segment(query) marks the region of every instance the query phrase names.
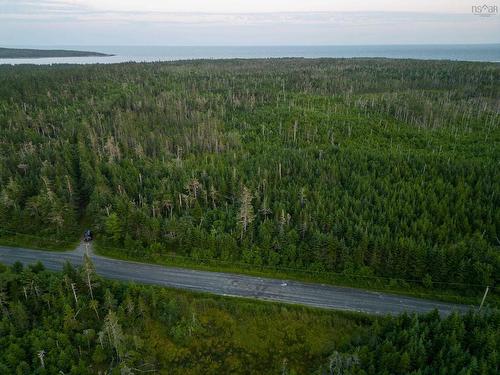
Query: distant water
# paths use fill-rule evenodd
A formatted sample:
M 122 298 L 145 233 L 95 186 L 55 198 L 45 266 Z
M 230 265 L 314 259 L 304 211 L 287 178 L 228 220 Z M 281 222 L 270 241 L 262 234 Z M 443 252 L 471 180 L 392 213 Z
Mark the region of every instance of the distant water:
M 109 57 L 83 57 L 24 59 L 0 59 L 0 64 L 47 64 L 66 63 L 77 64 L 135 62 L 170 61 L 175 60 L 198 59 L 256 58 L 302 57 L 307 58 L 318 58 L 322 57 L 339 58 L 364 57 L 402 58 L 421 59 L 452 60 L 500 62 L 500 44 L 478 44 L 474 45 L 396 45 L 364 46 L 223 46 L 204 47 L 184 46 L 46 46 L 42 47 L 26 46 L 19 46 L 19 48 L 61 49 L 85 50 L 116 55 Z

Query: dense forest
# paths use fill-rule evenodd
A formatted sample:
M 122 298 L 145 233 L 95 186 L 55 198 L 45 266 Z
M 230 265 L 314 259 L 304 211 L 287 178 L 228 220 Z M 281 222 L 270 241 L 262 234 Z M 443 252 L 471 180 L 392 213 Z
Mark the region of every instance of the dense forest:
M 349 374 L 450 374 L 477 375 L 497 374 L 500 369 L 500 312 L 484 310 L 481 314 L 455 315 L 442 318 L 435 312 L 427 315 L 375 318 L 330 311 L 181 292 L 150 286 L 140 286 L 103 280 L 96 276 L 91 261 L 87 257 L 79 270 L 67 264 L 62 273 L 46 272 L 41 264 L 24 268 L 19 262 L 8 268 L 0 264 L 0 373 L 5 374 L 257 374 L 311 374 L 326 375 Z
M 76 66 L 0 66 L 0 232 L 5 236 L 15 232 L 50 238 L 78 239 L 82 221 L 90 224 L 102 249 L 111 248 L 129 257 L 162 259 L 174 254 L 192 259 L 214 259 L 234 264 L 408 279 L 439 288 L 445 283 L 495 285 L 500 277 L 500 166 L 500 64 L 490 63 L 365 59 L 266 59 Z
M 334 351 L 320 369 L 319 374 L 325 375 L 356 374 L 410 374 L 414 375 L 455 374 L 463 375 L 482 374 L 498 374 L 500 367 L 499 351 L 500 347 L 500 316 L 498 311 L 481 315 L 470 313 L 465 316 L 454 314 L 442 320 L 436 311 L 422 316 L 405 314 L 398 317 L 375 322 L 358 337 L 352 340 L 342 352 Z

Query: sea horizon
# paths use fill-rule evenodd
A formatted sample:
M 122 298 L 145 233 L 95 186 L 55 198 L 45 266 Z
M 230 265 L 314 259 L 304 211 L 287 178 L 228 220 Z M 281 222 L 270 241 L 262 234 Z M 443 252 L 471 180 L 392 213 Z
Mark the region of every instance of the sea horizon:
M 47 49 L 62 49 L 106 53 L 114 56 L 65 57 L 61 58 L 30 58 L 0 59 L 0 64 L 35 64 L 39 65 L 52 64 L 91 64 L 98 63 L 105 64 L 129 62 L 151 62 L 208 59 L 245 59 L 268 58 L 379 58 L 433 60 L 469 61 L 486 62 L 500 62 L 500 43 L 483 43 L 479 44 L 377 44 L 363 45 L 359 44 L 345 45 L 221 45 L 204 46 L 186 45 L 19 45 L 4 45 L 0 47 L 14 48 Z

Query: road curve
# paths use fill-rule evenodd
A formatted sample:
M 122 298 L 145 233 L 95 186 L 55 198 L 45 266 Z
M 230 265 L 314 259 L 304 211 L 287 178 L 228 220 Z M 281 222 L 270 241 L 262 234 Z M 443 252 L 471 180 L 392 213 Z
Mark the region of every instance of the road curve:
M 32 264 L 40 260 L 48 270 L 60 271 L 67 260 L 74 265 L 81 265 L 85 250 L 91 256 L 98 274 L 107 278 L 195 291 L 213 293 L 218 295 L 242 297 L 262 300 L 305 305 L 321 308 L 360 312 L 371 314 L 398 314 L 404 312 L 413 312 L 424 313 L 437 308 L 442 315 L 447 315 L 454 311 L 464 312 L 474 307 L 368 291 L 359 289 L 301 282 L 257 277 L 228 273 L 193 270 L 112 259 L 93 254 L 82 243 L 76 250 L 65 252 L 53 252 L 0 246 L 0 263 L 11 264 L 17 261 L 27 264 Z

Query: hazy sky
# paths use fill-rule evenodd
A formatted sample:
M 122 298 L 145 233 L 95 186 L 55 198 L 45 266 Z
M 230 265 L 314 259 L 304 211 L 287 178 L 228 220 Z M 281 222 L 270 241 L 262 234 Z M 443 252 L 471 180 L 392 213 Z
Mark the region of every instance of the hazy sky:
M 0 45 L 22 45 L 269 45 L 372 44 L 441 43 L 500 43 L 500 14 L 482 18 L 471 13 L 472 5 L 484 4 L 500 6 L 500 0 L 473 1 L 469 0 L 363 0 L 138 0 L 0 0 Z

